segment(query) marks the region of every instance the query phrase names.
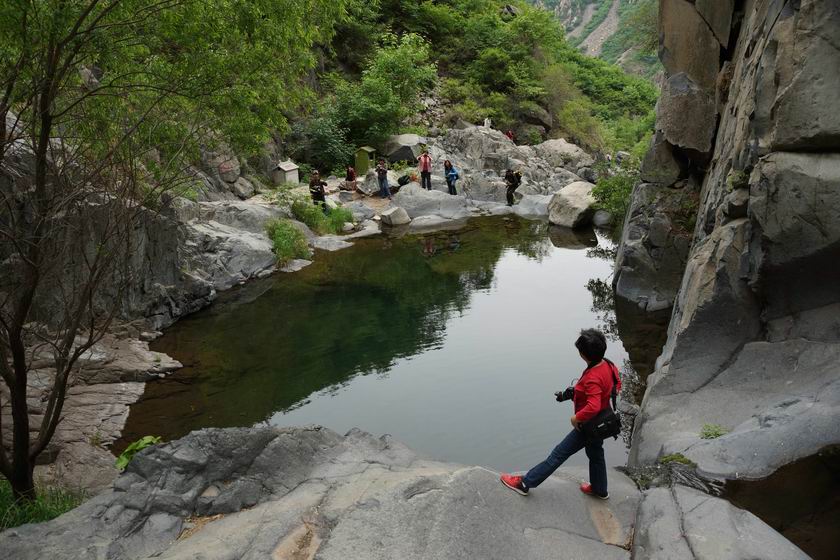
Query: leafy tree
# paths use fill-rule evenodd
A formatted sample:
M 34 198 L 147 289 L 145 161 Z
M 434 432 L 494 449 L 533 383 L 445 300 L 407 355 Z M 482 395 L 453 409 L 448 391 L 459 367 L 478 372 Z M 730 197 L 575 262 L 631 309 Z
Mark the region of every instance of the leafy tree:
M 344 0 L 298 0 L 285 2 L 281 11 L 272 0 L 76 0 L 7 0 L 0 4 L 0 321 L 0 376 L 4 382 L 2 406 L 11 408 L 11 438 L 3 437 L 10 426 L 0 425 L 0 441 L 12 440 L 9 449 L 0 444 L 0 472 L 9 480 L 16 500 L 34 501 L 33 468 L 38 457 L 48 445 L 61 418 L 68 379 L 81 356 L 100 340 L 119 311 L 124 288 L 138 281 L 132 259 L 136 226 L 150 217 L 143 204 L 184 181 L 183 169 L 211 130 L 219 132 L 241 151 L 257 150 L 272 130 L 286 128 L 285 112 L 297 106 L 308 94 L 299 79 L 315 62 L 312 46 L 318 41 L 329 41 L 335 21 L 343 14 Z M 54 365 L 41 418 L 34 425 L 26 395 L 32 365 L 49 359 Z

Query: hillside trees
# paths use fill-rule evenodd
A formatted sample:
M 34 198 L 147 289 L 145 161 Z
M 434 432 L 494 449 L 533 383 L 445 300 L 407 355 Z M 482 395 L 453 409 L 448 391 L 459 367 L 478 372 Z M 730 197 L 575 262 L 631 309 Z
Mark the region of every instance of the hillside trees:
M 312 45 L 317 41 L 328 42 L 345 5 L 343 0 L 289 0 L 281 11 L 271 0 L 7 0 L 0 4 L 0 378 L 0 473 L 10 481 L 16 499 L 31 500 L 35 495 L 33 468 L 59 424 L 68 381 L 79 358 L 101 338 L 119 311 L 122 291 L 137 279 L 133 262 L 136 229 L 150 216 L 146 207 L 185 180 L 183 171 L 211 130 L 219 132 L 236 148 L 247 153 L 260 148 L 273 130 L 286 127 L 284 114 L 308 95 L 299 78 L 314 64 Z M 45 402 L 37 417 L 31 415 L 27 394 L 33 367 L 42 368 L 51 363 Z

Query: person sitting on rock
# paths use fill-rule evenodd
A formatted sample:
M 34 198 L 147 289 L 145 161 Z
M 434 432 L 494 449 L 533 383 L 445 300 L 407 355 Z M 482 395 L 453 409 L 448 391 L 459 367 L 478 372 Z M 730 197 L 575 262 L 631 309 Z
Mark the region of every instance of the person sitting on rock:
M 445 176 L 450 196 L 451 195 L 457 195 L 456 186 L 456 181 L 460 178 L 456 168 L 453 165 L 450 160 L 444 160 L 444 166 Z
M 432 159 L 428 152 L 425 148 L 418 159 L 418 166 L 421 178 L 421 187 L 431 191 L 432 188 L 431 179 L 432 163 Z
M 581 430 L 581 425 L 596 416 L 601 411 L 610 406 L 610 400 L 613 388 L 618 392 L 622 386 L 616 366 L 604 357 L 607 346 L 605 335 L 596 329 L 584 329 L 574 344 L 581 358 L 588 364 L 575 386 L 555 395 L 558 401 L 573 398 L 575 414 L 571 416 L 572 430 L 559 445 L 555 447 L 546 460 L 532 468 L 523 476 L 501 473 L 500 480 L 504 485 L 522 495 L 528 495 L 530 489 L 537 487 L 571 456 L 584 448 L 589 461 L 589 472 L 591 483 L 584 482 L 579 489 L 585 494 L 602 499 L 608 499 L 607 472 L 602 439 L 588 439 Z
M 320 205 L 325 214 L 327 212 L 327 208 L 325 196 L 326 195 L 325 188 L 328 184 L 326 182 L 321 180 L 320 174 L 318 170 L 314 170 L 311 174 L 309 185 L 309 189 L 314 205 Z
M 507 185 L 506 196 L 508 206 L 513 206 L 515 201 L 514 198 L 514 194 L 521 184 L 522 176 L 520 171 L 514 171 L 510 169 L 507 169 L 504 177 Z
M 355 169 L 351 166 L 348 165 L 346 169 L 346 174 L 344 183 L 343 190 L 351 191 L 355 191 L 357 187 L 357 175 Z
M 375 170 L 378 179 L 380 190 L 380 194 L 381 198 L 385 198 L 392 199 L 388 179 L 388 168 L 384 159 L 379 159 Z
M 515 143 L 515 136 L 514 132 L 510 129 L 509 128 L 505 134 L 505 135 L 508 139 Z

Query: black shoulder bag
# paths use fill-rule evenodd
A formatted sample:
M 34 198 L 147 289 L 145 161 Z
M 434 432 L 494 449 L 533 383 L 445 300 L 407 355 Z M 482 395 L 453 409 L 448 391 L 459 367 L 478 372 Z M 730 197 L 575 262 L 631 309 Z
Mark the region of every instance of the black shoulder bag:
M 618 381 L 616 375 L 616 368 L 614 364 L 606 359 L 613 377 L 614 383 L 611 393 L 611 405 L 601 411 L 593 418 L 581 424 L 580 428 L 587 440 L 602 440 L 612 437 L 616 440 L 621 431 L 621 421 L 619 417 L 615 412 L 617 396 L 617 387 Z

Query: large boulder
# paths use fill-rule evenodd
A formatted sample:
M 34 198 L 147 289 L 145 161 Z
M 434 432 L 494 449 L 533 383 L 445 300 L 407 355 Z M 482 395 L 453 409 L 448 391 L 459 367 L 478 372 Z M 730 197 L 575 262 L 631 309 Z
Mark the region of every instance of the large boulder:
M 411 219 L 428 215 L 435 215 L 448 219 L 462 219 L 470 216 L 471 212 L 467 200 L 461 195 L 454 196 L 435 190 L 428 191 L 422 188 L 416 183 L 410 183 L 399 191 L 394 197 L 394 204 L 403 208 Z
M 534 149 L 537 155 L 545 160 L 551 165 L 555 167 L 560 167 L 576 171 L 581 168 L 589 167 L 594 164 L 594 158 L 588 154 L 580 147 L 567 141 L 562 138 L 548 140 L 535 146 Z
M 582 468 L 563 468 L 545 481 L 528 501 L 500 485 L 497 473 L 481 468 L 447 464 L 423 459 L 387 435 L 379 439 L 355 429 L 342 436 L 322 427 L 300 428 L 209 429 L 139 452 L 110 490 L 51 522 L 8 529 L 0 534 L 0 550 L 15 560 L 70 560 L 163 558 L 168 560 L 207 559 L 319 558 L 325 560 L 344 560 L 352 558 L 396 558 L 414 560 L 432 558 L 506 560 L 513 558 L 549 558 L 562 550 L 571 557 L 627 560 L 640 494 L 632 480 L 616 470 L 609 472 L 611 500 L 597 502 L 580 494 L 579 485 L 589 474 Z
M 677 182 L 683 173 L 686 166 L 681 157 L 676 153 L 674 147 L 666 140 L 662 130 L 657 130 L 652 139 L 641 166 L 641 179 L 646 182 L 658 184 L 665 187 L 670 186 Z
M 584 227 L 591 224 L 591 219 L 594 214 L 596 201 L 592 194 L 593 184 L 587 182 L 579 181 L 565 187 L 553 195 L 549 204 L 549 221 L 553 224 L 565 227 L 574 228 Z
M 552 195 L 524 195 L 512 209 L 517 215 L 528 218 L 547 218 L 549 214 L 549 204 L 552 199 Z
M 384 155 L 392 162 L 406 161 L 410 163 L 414 163 L 422 152 L 423 147 L 429 140 L 416 134 L 401 134 L 389 137 L 385 144 Z

